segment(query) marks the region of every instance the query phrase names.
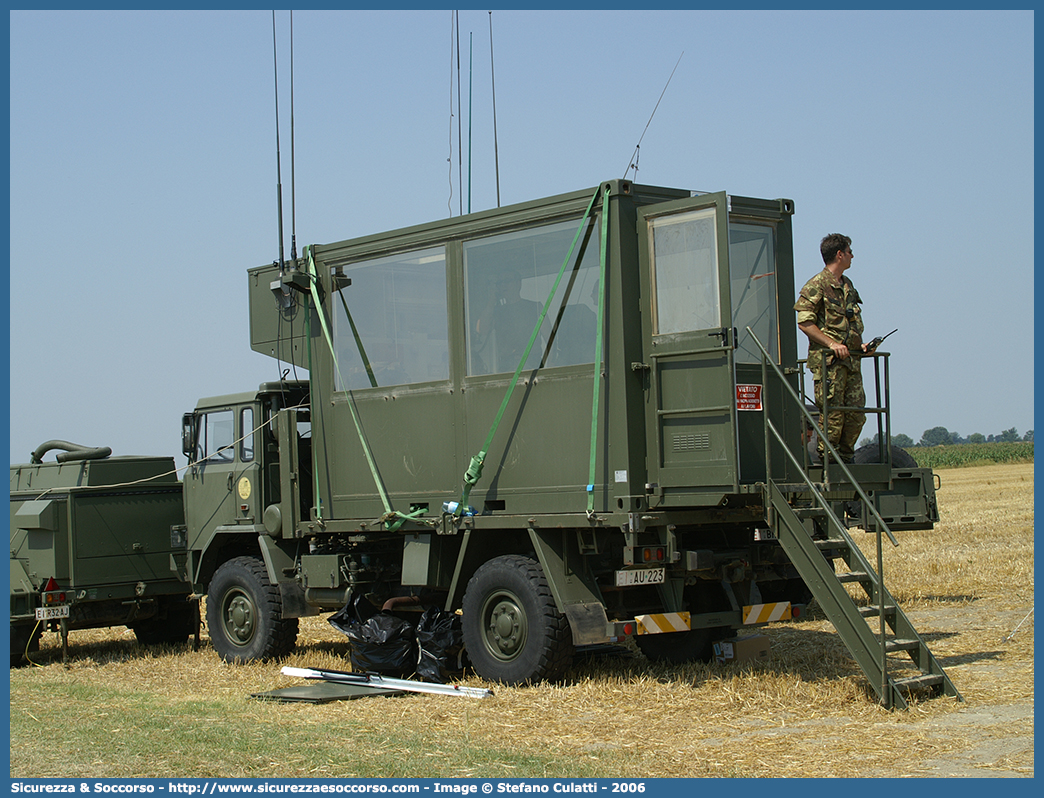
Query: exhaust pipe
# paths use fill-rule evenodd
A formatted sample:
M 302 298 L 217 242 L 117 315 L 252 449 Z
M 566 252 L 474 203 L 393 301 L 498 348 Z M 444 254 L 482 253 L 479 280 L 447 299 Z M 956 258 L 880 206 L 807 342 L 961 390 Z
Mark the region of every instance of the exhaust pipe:
M 61 440 L 50 440 L 40 445 L 31 453 L 30 464 L 40 464 L 44 455 L 55 449 L 63 450 L 64 454 L 58 454 L 55 458 L 57 462 L 64 463 L 69 461 L 103 459 L 111 455 L 112 451 L 110 447 L 87 447 Z

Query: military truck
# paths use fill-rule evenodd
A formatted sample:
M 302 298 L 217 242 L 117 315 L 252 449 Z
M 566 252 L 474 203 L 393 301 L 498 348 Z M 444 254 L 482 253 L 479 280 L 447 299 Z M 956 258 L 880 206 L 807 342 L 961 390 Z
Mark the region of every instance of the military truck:
M 585 190 L 337 243 L 306 247 L 301 257 L 248 270 L 251 347 L 279 361 L 283 377 L 248 393 L 203 400 L 183 420 L 186 547 L 172 553 L 172 567 L 207 604 L 207 624 L 214 649 L 229 662 L 279 657 L 294 647 L 299 617 L 340 608 L 355 594 L 391 611 L 434 606 L 461 613 L 465 644 L 478 675 L 510 685 L 558 678 L 568 670 L 575 648 L 632 638 L 650 659 L 677 662 L 709 657 L 712 643 L 740 629 L 800 616 L 812 595 L 817 598 L 886 704 L 899 705 L 913 688 L 958 694 L 895 603 L 846 528 L 844 506 L 859 501 L 864 527 L 891 538 L 891 528 L 930 529 L 938 516 L 931 470 L 892 467 L 888 446 L 869 464 L 812 464 L 807 458 L 803 372 L 794 323 L 793 202 L 655 187 L 615 179 Z M 871 413 L 883 440 L 889 440 L 887 353 L 872 359 L 878 396 Z M 912 660 L 917 676 L 893 677 L 895 652 Z M 855 600 L 844 587 L 862 585 L 866 598 Z
M 52 629 L 61 632 L 64 651 L 70 630 L 126 625 L 133 630 L 138 641 L 147 645 L 184 642 L 198 629 L 198 605 L 190 600 L 190 589 L 170 568 L 171 551 L 185 547 L 182 484 L 178 481 L 173 457 L 111 457 L 109 447 L 89 448 L 62 441 L 49 441 L 36 448 L 29 463 L 11 466 L 10 509 L 11 551 L 11 667 L 37 648 L 42 631 Z M 43 462 L 43 457 L 54 449 L 61 450 L 53 461 Z

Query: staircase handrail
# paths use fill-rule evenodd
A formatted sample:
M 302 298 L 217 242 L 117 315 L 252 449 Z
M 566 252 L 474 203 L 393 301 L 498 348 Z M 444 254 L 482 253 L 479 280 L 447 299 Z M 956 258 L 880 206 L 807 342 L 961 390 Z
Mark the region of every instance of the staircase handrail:
M 762 353 L 763 373 L 767 365 L 773 369 L 780 382 L 808 421 L 823 443 L 826 451 L 835 461 L 879 524 L 878 533 L 883 530 L 895 547 L 899 544 L 881 515 L 853 475 L 819 425 L 804 405 L 797 393 L 789 384 L 779 366 L 772 361 L 767 350 L 749 326 L 745 329 Z M 764 417 L 766 429 L 770 429 L 784 450 L 798 469 L 806 483 L 811 487 L 814 495 L 825 503 L 815 486 L 805 473 L 803 466 L 799 463 L 780 434 L 771 423 L 766 411 Z M 769 450 L 766 446 L 766 479 L 769 478 L 768 462 Z M 767 405 L 763 399 L 763 407 Z M 827 506 L 828 512 L 832 513 Z

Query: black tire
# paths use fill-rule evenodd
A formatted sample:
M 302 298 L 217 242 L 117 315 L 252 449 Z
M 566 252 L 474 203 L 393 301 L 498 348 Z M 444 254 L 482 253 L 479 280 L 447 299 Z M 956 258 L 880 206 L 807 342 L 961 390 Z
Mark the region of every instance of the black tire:
M 198 624 L 199 603 L 180 596 L 160 598 L 160 605 L 155 616 L 139 623 L 129 625 L 130 629 L 134 632 L 138 643 L 145 646 L 162 645 L 176 645 L 186 643 L 195 632 Z
M 853 456 L 853 464 L 860 465 L 881 462 L 881 452 L 878 443 L 872 443 L 859 448 L 855 452 Z M 890 449 L 891 465 L 892 469 L 918 468 L 916 460 L 905 450 L 900 447 L 892 445 Z M 845 502 L 844 510 L 847 517 L 845 523 L 861 523 L 862 510 L 860 500 Z
M 559 678 L 571 667 L 574 648 L 569 622 L 558 610 L 541 566 L 532 559 L 515 555 L 496 557 L 482 565 L 469 581 L 463 599 L 462 631 L 466 650 L 476 672 L 485 679 L 511 686 Z
M 878 444 L 874 443 L 863 446 L 856 450 L 853 456 L 853 464 L 880 463 L 880 449 Z M 892 445 L 891 450 L 892 468 L 918 468 L 916 460 L 905 450 L 900 447 Z
M 39 643 L 42 633 L 42 628 L 40 624 L 33 622 L 16 624 L 12 623 L 10 628 L 11 662 L 11 667 L 17 667 L 25 661 L 26 652 L 32 653 L 39 650 Z
M 263 661 L 283 656 L 294 648 L 298 631 L 298 618 L 282 619 L 281 595 L 277 587 L 271 584 L 262 560 L 251 557 L 239 557 L 226 562 L 217 569 L 208 588 L 206 619 L 212 645 L 225 662 L 240 662 Z
M 685 632 L 681 632 L 638 635 L 635 639 L 639 649 L 650 661 L 674 664 L 683 664 L 695 661 L 709 662 L 713 657 L 713 641 L 730 636 L 731 631 L 728 627 L 695 629 Z

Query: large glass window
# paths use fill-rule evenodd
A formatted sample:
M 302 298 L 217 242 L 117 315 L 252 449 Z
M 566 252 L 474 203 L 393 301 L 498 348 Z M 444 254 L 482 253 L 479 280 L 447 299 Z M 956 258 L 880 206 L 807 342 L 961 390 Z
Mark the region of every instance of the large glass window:
M 653 277 L 655 285 L 655 334 L 667 334 L 694 331 L 721 327 L 715 207 L 651 219 Z
M 444 380 L 449 378 L 449 357 L 446 285 L 445 248 L 438 247 L 354 263 L 334 265 L 331 272 L 334 293 L 332 299 L 333 331 L 338 371 L 336 378 L 340 391 Z
M 519 365 L 581 222 L 572 220 L 464 242 L 464 270 L 466 286 L 467 372 L 471 375 L 513 372 Z M 594 362 L 599 281 L 598 221 L 589 219 L 572 254 L 524 367 L 575 365 Z
M 736 362 L 761 362 L 762 353 L 746 331 L 749 326 L 761 343 L 765 346 L 773 360 L 778 362 L 778 304 L 776 278 L 774 228 L 766 225 L 742 224 L 732 223 L 729 228 L 729 254 L 731 297 L 733 308 L 733 325 L 738 331 Z
M 232 409 L 207 413 L 200 427 L 199 438 L 197 442 L 197 460 L 230 461 L 234 460 L 234 418 Z

